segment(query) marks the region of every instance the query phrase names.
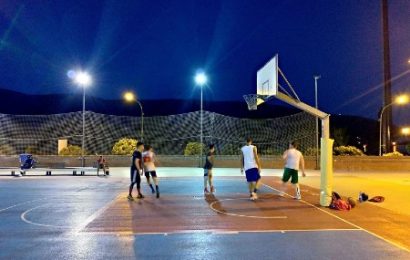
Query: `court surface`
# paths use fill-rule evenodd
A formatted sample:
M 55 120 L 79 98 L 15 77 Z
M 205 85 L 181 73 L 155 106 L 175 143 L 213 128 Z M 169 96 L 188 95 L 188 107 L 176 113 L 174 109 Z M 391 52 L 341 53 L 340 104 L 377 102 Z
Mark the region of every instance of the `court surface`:
M 264 170 L 263 184 L 259 193 L 260 200 L 254 202 L 248 200 L 246 182 L 237 169 L 215 169 L 216 194 L 204 196 L 200 168 L 159 168 L 161 198 L 157 199 L 150 191 L 144 179 L 142 184 L 145 199 L 129 202 L 126 198 L 129 181 L 128 168 L 111 168 L 111 176 L 70 176 L 69 170 L 66 175 L 38 176 L 12 177 L 0 172 L 0 259 L 297 259 L 410 259 L 410 217 L 407 210 L 395 210 L 395 206 L 376 205 L 364 202 L 349 212 L 334 211 L 318 206 L 317 172 L 307 173 L 311 176 L 301 180 L 302 186 L 303 201 L 293 200 L 293 191 L 290 187 L 286 191 L 288 195 L 282 197 L 277 194 L 280 187 L 280 170 Z M 360 188 L 366 178 L 355 181 L 348 176 L 335 174 L 335 185 L 341 191 L 343 177 L 350 180 L 345 186 Z M 408 191 L 408 182 L 388 181 L 389 193 Z M 407 180 L 409 174 L 395 176 Z M 366 186 L 371 191 L 371 178 Z

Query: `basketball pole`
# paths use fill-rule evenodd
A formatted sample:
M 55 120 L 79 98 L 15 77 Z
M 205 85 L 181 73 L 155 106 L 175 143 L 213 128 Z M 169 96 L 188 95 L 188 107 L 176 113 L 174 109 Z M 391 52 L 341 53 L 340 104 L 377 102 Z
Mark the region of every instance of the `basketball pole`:
M 330 115 L 319 110 L 306 104 L 287 95 L 278 91 L 275 96 L 275 97 L 284 102 L 290 105 L 300 109 L 316 117 L 321 119 L 322 134 L 321 139 L 320 170 L 321 174 L 320 189 L 320 206 L 329 206 L 331 199 L 332 190 L 333 182 L 333 144 L 334 140 L 330 138 L 330 125 L 329 123 L 330 119 Z

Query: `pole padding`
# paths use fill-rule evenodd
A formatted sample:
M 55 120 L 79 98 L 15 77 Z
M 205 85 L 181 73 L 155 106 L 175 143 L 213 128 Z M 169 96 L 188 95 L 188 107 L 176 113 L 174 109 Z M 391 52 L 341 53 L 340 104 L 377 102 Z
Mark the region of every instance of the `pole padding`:
M 327 138 L 321 138 L 321 163 L 320 161 L 321 169 L 321 174 L 320 197 L 320 206 L 329 206 L 331 199 L 333 180 L 333 144 L 334 140 Z

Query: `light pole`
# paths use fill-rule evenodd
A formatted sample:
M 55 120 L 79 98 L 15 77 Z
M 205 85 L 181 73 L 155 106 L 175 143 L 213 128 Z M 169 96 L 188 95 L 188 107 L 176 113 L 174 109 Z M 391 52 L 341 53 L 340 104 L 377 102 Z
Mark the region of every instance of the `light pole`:
M 84 151 L 85 147 L 85 89 L 91 85 L 92 81 L 92 79 L 90 75 L 86 72 L 82 71 L 77 71 L 73 76 L 74 83 L 81 87 L 82 87 L 83 91 L 82 118 L 82 149 L 81 153 L 82 157 L 82 167 L 86 166 L 85 165 Z
M 135 102 L 139 105 L 141 113 L 141 128 L 140 133 L 141 139 L 139 140 L 143 141 L 144 135 L 144 117 L 143 108 L 141 102 L 137 99 L 136 95 L 132 92 L 128 91 L 129 92 L 125 92 L 123 96 L 124 100 L 128 102 Z
M 202 144 L 203 146 L 203 87 L 206 83 L 207 81 L 207 77 L 202 71 L 201 73 L 197 73 L 195 77 L 195 83 L 199 86 L 200 86 L 201 91 L 200 94 L 200 161 L 199 159 L 201 165 L 202 163 L 203 149 Z
M 316 129 L 315 143 L 316 149 L 316 169 L 319 169 L 319 136 L 318 138 L 319 133 L 319 129 L 318 124 L 319 124 L 318 120 L 320 120 L 316 117 L 315 123 L 317 124 L 315 125 Z M 315 108 L 318 109 L 318 91 L 317 82 L 321 77 L 320 75 L 316 75 L 314 76 L 315 84 Z
M 383 115 L 385 109 L 395 104 L 399 105 L 403 105 L 408 103 L 409 101 L 409 97 L 406 95 L 400 95 L 395 98 L 394 102 L 391 103 L 384 106 L 381 111 L 380 113 L 379 122 L 379 156 L 383 155 L 382 154 L 382 146 L 385 146 L 384 144 L 382 145 L 382 133 Z

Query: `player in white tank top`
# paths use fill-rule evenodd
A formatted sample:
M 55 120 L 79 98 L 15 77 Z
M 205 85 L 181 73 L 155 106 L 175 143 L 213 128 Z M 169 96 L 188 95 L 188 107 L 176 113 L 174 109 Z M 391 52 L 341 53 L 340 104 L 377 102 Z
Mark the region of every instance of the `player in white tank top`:
M 257 195 L 256 193 L 259 186 L 260 180 L 260 171 L 261 167 L 259 159 L 257 153 L 257 148 L 252 145 L 252 138 L 247 138 L 247 144 L 241 148 L 241 174 L 245 170 L 246 177 L 250 194 L 250 199 L 253 200 L 257 199 Z
M 244 164 L 244 167 L 243 167 L 245 171 L 254 168 L 258 168 L 258 166 L 255 159 L 254 151 L 256 148 L 254 145 L 250 144 L 249 145 L 243 146 L 241 149 L 244 158 L 243 162 Z
M 287 181 L 291 178 L 291 182 L 295 187 L 296 192 L 295 199 L 301 200 L 300 188 L 298 182 L 298 172 L 300 167 L 302 172 L 302 176 L 305 177 L 304 159 L 302 154 L 298 149 L 297 151 L 297 146 L 296 142 L 291 142 L 289 145 L 289 149 L 284 152 L 283 157 L 285 161 L 285 167 L 282 179 L 283 183 L 282 186 L 282 190 L 284 190 Z M 284 192 L 279 193 L 283 196 Z

